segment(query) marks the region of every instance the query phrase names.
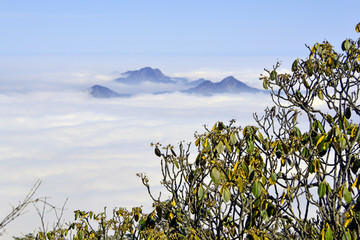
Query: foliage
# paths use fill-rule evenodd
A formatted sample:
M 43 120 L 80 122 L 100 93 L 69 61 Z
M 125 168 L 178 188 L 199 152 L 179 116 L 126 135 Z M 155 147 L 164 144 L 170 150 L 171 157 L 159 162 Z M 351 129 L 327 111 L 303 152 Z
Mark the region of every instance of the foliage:
M 114 210 L 112 218 L 108 219 L 105 213 L 95 214 L 91 212 L 75 211 L 75 221 L 62 231 L 50 236 L 38 232 L 37 238 L 44 239 L 63 238 L 66 234 L 74 239 L 286 239 L 358 239 L 360 235 L 360 163 L 359 148 L 360 138 L 359 115 L 360 39 L 356 42 L 348 38 L 342 44 L 342 53 L 337 53 L 329 42 L 318 43 L 309 48 L 309 58 L 295 60 L 290 73 L 280 73 L 278 63 L 261 78 L 264 88 L 269 90 L 275 106 L 266 109 L 262 117 L 254 115 L 256 126 L 236 127 L 233 120 L 227 125 L 219 121 L 210 129 L 205 128 L 205 134 L 195 134 L 198 155 L 192 161 L 190 157 L 190 144 L 180 143 L 178 152 L 170 145 L 164 147 L 159 144 L 154 144 L 155 154 L 161 158 L 162 183 L 170 197 L 166 200 L 154 197 L 151 191 L 149 181 L 145 174 L 138 174 L 153 200 L 154 210 L 148 214 L 143 214 L 141 208 L 135 208 L 130 212 L 124 209 Z M 355 30 L 360 32 L 360 23 Z M 91 227 L 94 222 L 97 228 Z

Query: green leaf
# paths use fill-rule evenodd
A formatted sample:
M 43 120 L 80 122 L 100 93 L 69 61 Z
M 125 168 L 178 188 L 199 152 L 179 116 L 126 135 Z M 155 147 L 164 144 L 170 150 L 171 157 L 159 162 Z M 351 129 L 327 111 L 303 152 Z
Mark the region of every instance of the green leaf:
M 320 198 L 324 197 L 326 193 L 326 182 L 321 182 L 318 187 L 318 194 Z
M 298 60 L 295 60 L 292 65 L 292 71 L 294 72 L 298 70 Z
M 222 197 L 225 202 L 229 202 L 231 198 L 231 194 L 228 188 L 224 187 L 222 193 Z
M 309 154 L 309 150 L 305 147 L 304 147 L 301 153 L 304 158 L 308 158 Z
M 82 230 L 79 230 L 77 234 L 77 236 L 79 240 L 83 240 L 84 238 L 84 234 Z
M 263 83 L 263 88 L 267 90 L 268 88 L 268 82 L 267 78 L 264 78 Z
M 347 38 L 344 42 L 343 40 L 342 46 L 342 50 L 345 51 L 349 50 L 351 45 L 348 39 Z
M 230 142 L 233 146 L 234 145 L 237 143 L 237 139 L 234 133 L 231 133 L 230 138 Z
M 216 149 L 218 153 L 219 154 L 220 154 L 224 151 L 225 147 L 222 141 L 220 141 L 216 147 Z
M 318 91 L 318 96 L 320 100 L 324 100 L 324 98 L 323 94 L 321 90 Z
M 342 240 L 351 240 L 352 239 L 351 236 L 350 232 L 348 231 L 342 236 Z
M 343 150 L 346 146 L 346 139 L 343 137 L 342 136 L 339 140 L 340 145 Z
M 297 90 L 296 92 L 296 96 L 299 97 L 297 98 L 301 100 L 303 97 L 303 96 L 299 90 Z
M 255 198 L 261 197 L 260 196 L 262 192 L 262 188 L 261 183 L 257 180 L 256 180 L 253 185 L 252 188 L 252 192 Z
M 218 169 L 214 167 L 211 172 L 211 178 L 213 182 L 217 185 L 220 183 L 221 178 L 221 174 Z
M 179 165 L 175 157 L 174 159 L 174 163 L 177 169 L 179 169 Z
M 229 152 L 232 152 L 232 148 L 231 147 L 229 144 L 226 139 L 224 139 L 224 143 Z
M 269 183 L 272 185 L 274 185 L 276 183 L 277 179 L 276 174 L 275 173 L 271 173 L 271 175 L 269 179 Z
M 315 171 L 315 164 L 313 159 L 312 161 L 310 161 L 308 166 L 308 170 L 310 173 L 314 173 Z
M 277 75 L 277 73 L 274 69 L 270 74 L 270 78 L 271 80 L 275 80 L 275 79 Z
M 197 195 L 199 199 L 202 199 L 204 195 L 204 187 L 203 189 L 202 185 L 200 185 L 197 190 Z
M 332 231 L 330 227 L 327 227 L 325 234 L 325 240 L 333 240 L 333 235 Z
M 352 200 L 352 195 L 351 193 L 346 186 L 344 186 L 343 191 L 343 197 L 346 203 L 349 204 Z

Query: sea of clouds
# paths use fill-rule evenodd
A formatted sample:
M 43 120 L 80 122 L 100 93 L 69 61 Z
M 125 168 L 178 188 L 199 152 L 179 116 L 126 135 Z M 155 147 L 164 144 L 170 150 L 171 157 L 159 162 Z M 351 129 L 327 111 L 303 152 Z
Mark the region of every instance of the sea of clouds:
M 261 115 L 266 106 L 272 106 L 270 95 L 264 94 L 215 95 L 210 97 L 188 95 L 177 92 L 157 95 L 146 93 L 127 98 L 97 99 L 90 96 L 87 90 L 89 82 L 72 84 L 68 82 L 46 87 L 46 82 L 34 82 L 27 87 L 18 88 L 7 83 L 0 93 L 0 207 L 0 217 L 6 216 L 19 201 L 23 199 L 36 181 L 40 179 L 42 183 L 35 196 L 46 197 L 48 202 L 61 208 L 68 197 L 64 214 L 64 223 L 73 220 L 73 209 L 102 211 L 106 206 L 110 214 L 114 207 L 123 207 L 142 206 L 146 209 L 150 209 L 151 203 L 146 191 L 136 173 L 147 173 L 155 192 L 159 192 L 161 176 L 159 158 L 155 156 L 154 151 L 150 144 L 154 142 L 177 145 L 180 141 L 194 142 L 194 131 L 204 132 L 203 125 L 211 126 L 218 121 L 228 122 L 232 119 L 236 119 L 238 125 L 256 124 L 251 116 L 255 111 Z M 20 235 L 35 231 L 41 223 L 34 207 L 30 206 L 27 213 L 8 225 L 4 236 Z M 50 228 L 55 218 L 52 212 L 46 212 L 45 219 Z M 145 89 L 152 89 L 147 84 Z

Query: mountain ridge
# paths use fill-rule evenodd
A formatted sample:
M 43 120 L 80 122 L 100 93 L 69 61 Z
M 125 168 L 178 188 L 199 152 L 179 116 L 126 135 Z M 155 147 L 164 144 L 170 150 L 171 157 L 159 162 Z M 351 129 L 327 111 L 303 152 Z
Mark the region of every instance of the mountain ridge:
M 194 81 L 190 81 L 186 78 L 177 77 L 173 78 L 163 74 L 160 69 L 148 67 L 145 67 L 138 70 L 129 71 L 122 73 L 122 77 L 115 79 L 115 82 L 131 86 L 137 85 L 141 85 L 142 83 L 149 82 L 157 84 L 173 84 L 173 86 L 177 86 L 178 90 L 167 91 L 163 89 L 159 89 L 160 90 L 152 93 L 155 94 L 159 94 L 177 91 L 190 94 L 209 95 L 225 93 L 231 93 L 235 94 L 242 93 L 252 93 L 265 92 L 262 90 L 251 87 L 232 76 L 228 76 L 219 82 L 214 82 L 201 78 Z M 120 94 L 104 86 L 98 85 L 94 85 L 91 89 L 90 93 L 93 97 L 100 98 L 127 97 L 132 94 Z M 163 85 L 159 85 L 160 88 Z

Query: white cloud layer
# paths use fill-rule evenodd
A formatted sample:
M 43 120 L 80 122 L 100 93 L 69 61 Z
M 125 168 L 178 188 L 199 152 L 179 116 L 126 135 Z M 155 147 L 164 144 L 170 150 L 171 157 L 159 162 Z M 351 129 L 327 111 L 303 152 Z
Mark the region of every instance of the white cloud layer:
M 160 175 L 159 159 L 155 156 L 150 145 L 151 141 L 175 145 L 181 141 L 193 141 L 193 135 L 195 131 L 203 132 L 202 124 L 212 125 L 218 120 L 226 122 L 232 119 L 237 119 L 237 124 L 244 125 L 253 123 L 252 113 L 257 111 L 261 114 L 267 105 L 271 105 L 269 97 L 263 94 L 255 95 L 219 95 L 211 97 L 199 97 L 177 93 L 157 95 L 144 94 L 129 98 L 99 99 L 91 98 L 85 91 L 63 90 L 61 91 L 29 91 L 24 93 L 14 92 L 0 94 L 0 207 L 0 216 L 4 216 L 6 212 L 10 210 L 9 203 L 15 204 L 26 195 L 32 184 L 40 178 L 43 182 L 36 196 L 51 196 L 50 202 L 61 206 L 67 197 L 69 198 L 65 215 L 67 221 L 74 219 L 72 210 L 80 209 L 101 211 L 105 205 L 110 210 L 114 207 L 124 206 L 126 207 L 143 205 L 149 209 L 150 200 L 136 173 L 145 172 L 149 175 L 152 185 L 159 189 Z M 7 229 L 8 235 L 31 232 L 41 224 L 34 208 L 28 213 L 9 225 Z M 52 221 L 51 217 L 46 220 Z

